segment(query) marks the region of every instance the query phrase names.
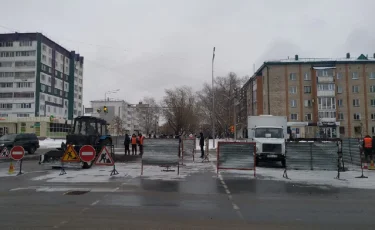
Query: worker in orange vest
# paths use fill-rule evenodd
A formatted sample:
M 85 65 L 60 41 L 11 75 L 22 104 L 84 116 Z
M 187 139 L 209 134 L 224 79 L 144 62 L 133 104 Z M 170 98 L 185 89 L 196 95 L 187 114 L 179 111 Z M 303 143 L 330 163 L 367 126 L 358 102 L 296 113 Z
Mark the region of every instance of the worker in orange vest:
M 137 153 L 137 138 L 135 134 L 133 134 L 131 139 L 132 151 L 132 155 L 138 154 Z
M 138 140 L 139 146 L 140 154 L 142 157 L 143 152 L 143 148 L 144 136 L 140 133 L 139 132 Z
M 366 135 L 363 140 L 363 148 L 365 156 L 365 164 L 369 163 L 368 162 L 368 157 L 369 155 L 372 161 L 372 138 L 368 135 Z

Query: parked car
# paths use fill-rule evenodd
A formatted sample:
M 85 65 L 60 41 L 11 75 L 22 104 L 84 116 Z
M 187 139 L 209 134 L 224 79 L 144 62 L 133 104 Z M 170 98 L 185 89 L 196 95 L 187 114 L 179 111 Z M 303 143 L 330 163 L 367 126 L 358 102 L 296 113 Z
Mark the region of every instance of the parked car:
M 3 148 L 7 148 L 9 150 L 14 146 L 21 146 L 30 154 L 34 154 L 36 150 L 40 147 L 38 138 L 37 137 L 35 133 L 24 133 L 20 134 L 6 134 L 1 137 L 0 138 L 0 152 L 2 152 Z

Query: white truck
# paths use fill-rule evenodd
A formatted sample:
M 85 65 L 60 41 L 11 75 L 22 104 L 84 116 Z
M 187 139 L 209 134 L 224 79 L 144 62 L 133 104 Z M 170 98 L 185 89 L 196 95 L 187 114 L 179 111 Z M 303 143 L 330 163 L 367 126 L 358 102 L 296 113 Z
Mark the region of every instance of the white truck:
M 285 168 L 285 160 L 287 132 L 287 117 L 285 116 L 259 115 L 261 116 L 248 116 L 248 136 L 251 142 L 256 142 L 256 164 L 258 165 L 259 162 L 271 162 L 280 161 Z

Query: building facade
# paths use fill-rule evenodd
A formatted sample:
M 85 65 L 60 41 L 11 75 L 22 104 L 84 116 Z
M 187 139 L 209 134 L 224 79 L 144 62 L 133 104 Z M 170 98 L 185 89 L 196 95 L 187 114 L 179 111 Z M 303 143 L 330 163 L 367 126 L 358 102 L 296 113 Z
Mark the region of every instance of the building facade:
M 83 114 L 83 107 L 82 103 L 83 97 L 83 57 L 73 51 L 69 51 L 40 33 L 13 33 L 9 34 L 0 34 L 0 116 L 5 118 L 24 117 L 48 117 L 52 115 L 57 118 L 68 120 L 72 119 Z
M 294 131 L 297 137 L 359 137 L 367 134 L 375 136 L 375 54 L 371 57 L 363 55 L 353 58 L 347 53 L 346 58 L 332 59 L 299 59 L 297 54 L 294 59 L 267 61 L 261 66 L 243 87 L 247 95 L 246 108 L 248 116 L 252 115 L 269 114 L 277 116 L 287 116 L 289 124 L 294 124 Z

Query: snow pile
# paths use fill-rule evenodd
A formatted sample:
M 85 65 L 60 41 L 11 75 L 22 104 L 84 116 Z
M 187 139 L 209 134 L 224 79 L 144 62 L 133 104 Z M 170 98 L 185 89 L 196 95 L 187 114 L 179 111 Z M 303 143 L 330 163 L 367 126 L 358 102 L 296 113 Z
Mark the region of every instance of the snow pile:
M 92 168 L 83 170 L 65 169 L 67 174 L 59 176 L 60 172 L 59 170 L 51 171 L 46 175 L 36 177 L 31 180 L 44 180 L 47 182 L 69 182 L 73 183 L 80 182 L 84 182 L 88 183 L 93 182 L 101 182 L 122 181 L 127 178 L 132 178 L 141 177 L 145 179 L 156 180 L 164 180 L 168 181 L 175 180 L 181 180 L 194 173 L 205 171 L 214 171 L 210 163 L 197 163 L 192 162 L 184 163 L 184 166 L 180 166 L 180 172 L 177 176 L 177 167 L 170 168 L 175 172 L 164 172 L 164 167 L 149 165 L 144 165 L 143 172 L 143 176 L 141 176 L 141 165 L 139 161 L 138 163 L 116 163 L 116 169 L 120 174 L 113 176 L 109 176 L 113 168 L 112 166 L 93 166 Z
M 44 140 L 40 140 L 39 143 L 41 149 L 52 148 L 59 148 L 61 147 L 61 143 L 66 141 L 64 140 L 66 139 L 52 139 L 48 138 Z

